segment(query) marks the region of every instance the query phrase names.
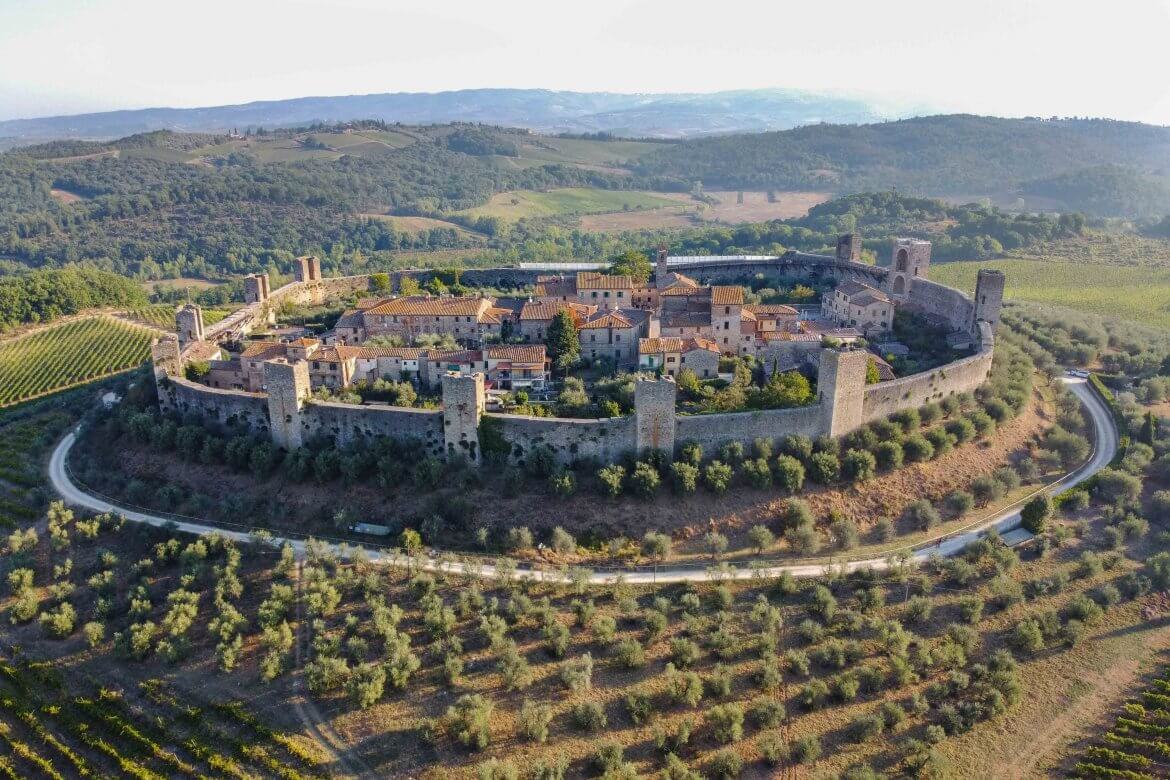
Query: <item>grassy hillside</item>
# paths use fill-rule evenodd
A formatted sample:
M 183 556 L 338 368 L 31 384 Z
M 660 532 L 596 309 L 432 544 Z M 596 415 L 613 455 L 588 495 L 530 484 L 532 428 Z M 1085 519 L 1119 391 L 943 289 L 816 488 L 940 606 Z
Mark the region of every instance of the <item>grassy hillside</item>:
M 1044 243 L 1032 250 L 1010 252 L 1007 259 L 982 262 L 937 263 L 929 270 L 932 279 L 964 289 L 972 289 L 977 269 L 985 267 L 1001 270 L 1007 275 L 1006 297 L 1012 299 L 1054 304 L 1103 315 L 1109 315 L 1162 327 L 1170 327 L 1170 241 L 1149 239 L 1126 235 L 1092 233 L 1083 237 Z

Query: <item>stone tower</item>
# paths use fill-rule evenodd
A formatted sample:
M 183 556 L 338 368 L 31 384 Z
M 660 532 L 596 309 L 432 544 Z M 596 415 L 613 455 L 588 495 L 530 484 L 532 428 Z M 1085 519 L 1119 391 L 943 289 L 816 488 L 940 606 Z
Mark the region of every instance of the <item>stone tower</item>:
M 660 245 L 657 249 L 655 271 L 655 286 L 659 289 L 664 288 L 668 283 L 668 254 L 667 249 L 664 245 Z
M 298 282 L 306 282 L 310 280 L 310 268 L 308 256 L 303 256 L 295 259 L 293 265 L 293 270 L 294 280 Z
M 244 295 L 246 303 L 261 303 L 268 299 L 269 293 L 268 277 L 267 273 L 248 275 L 244 280 Z
M 175 337 L 168 337 L 163 339 L 153 341 L 151 347 L 151 354 L 154 377 L 158 394 L 160 408 L 164 411 L 170 411 L 172 407 L 171 396 L 169 389 L 169 378 L 181 376 L 183 372 L 180 354 L 180 343 Z
M 917 278 L 926 278 L 931 256 L 931 242 L 910 238 L 899 238 L 894 240 L 886 292 L 896 300 L 905 300 L 909 295 L 913 280 Z
M 839 236 L 836 247 L 836 259 L 844 261 L 861 262 L 862 239 L 860 234 L 856 233 L 850 233 Z
M 822 434 L 835 437 L 847 433 L 861 426 L 863 422 L 863 408 L 865 384 L 869 353 L 863 350 L 837 349 L 821 349 L 817 382 L 819 400 L 822 405 Z
M 481 372 L 463 376 L 457 372 L 446 372 L 441 379 L 444 437 L 448 459 L 461 455 L 474 465 L 479 465 L 482 459 L 478 439 L 479 422 L 485 410 L 485 395 L 484 376 Z
M 176 313 L 176 323 L 180 348 L 194 341 L 202 340 L 204 336 L 203 318 L 201 308 L 194 304 L 186 304 Z
M 320 281 L 322 278 L 319 258 L 315 256 L 308 256 L 309 278 L 312 281 Z
M 676 426 L 676 404 L 677 387 L 672 377 L 666 376 L 659 379 L 638 379 L 635 388 L 636 447 L 639 457 L 647 450 L 662 450 L 670 459 L 674 457 Z
M 301 417 L 304 400 L 310 396 L 311 389 L 307 363 L 301 360 L 294 363 L 272 361 L 264 363 L 264 382 L 267 394 L 269 424 L 272 441 L 278 446 L 290 451 L 302 447 L 304 438 Z
M 994 334 L 999 320 L 1006 279 L 1002 271 L 981 268 L 978 272 L 974 298 L 974 307 L 971 325 L 971 332 L 973 336 L 978 336 L 978 325 L 979 321 L 988 322 Z

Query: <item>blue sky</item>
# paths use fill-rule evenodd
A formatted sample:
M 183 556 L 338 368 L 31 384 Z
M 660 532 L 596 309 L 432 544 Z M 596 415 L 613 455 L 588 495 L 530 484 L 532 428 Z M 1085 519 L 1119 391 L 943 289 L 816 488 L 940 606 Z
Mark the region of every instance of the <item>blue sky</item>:
M 1011 115 L 1105 116 L 1170 124 L 1170 0 L 1129 0 L 1119 3 L 1041 0 L 967 2 L 804 0 L 689 2 L 465 0 L 419 3 L 390 0 L 208 0 L 180 3 L 169 0 L 0 0 L 0 119 L 132 107 L 213 105 L 301 96 L 492 87 L 522 87 L 629 92 L 702 91 L 763 87 L 785 87 L 843 91 L 878 99 L 893 107 L 913 104 L 939 110 Z

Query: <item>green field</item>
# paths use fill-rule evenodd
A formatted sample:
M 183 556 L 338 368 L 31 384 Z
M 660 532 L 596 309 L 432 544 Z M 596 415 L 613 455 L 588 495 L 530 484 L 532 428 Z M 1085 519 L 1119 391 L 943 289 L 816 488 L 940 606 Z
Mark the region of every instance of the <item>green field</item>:
M 930 279 L 965 290 L 973 290 L 978 269 L 991 268 L 1003 271 L 1007 277 L 1006 297 L 1010 299 L 1060 305 L 1101 315 L 1112 316 L 1161 327 L 1170 327 L 1170 267 L 1146 267 L 1123 265 L 1092 265 L 1084 263 L 1037 259 L 1011 259 L 987 262 L 955 262 L 934 264 L 930 270 Z
M 12 404 L 50 392 L 89 381 L 139 365 L 148 357 L 152 331 L 103 316 L 95 316 L 47 328 L 0 344 L 0 406 Z
M 651 209 L 678 205 L 678 201 L 652 193 L 635 191 L 607 190 L 592 188 L 564 188 L 541 192 L 527 190 L 499 193 L 493 196 L 486 205 L 457 212 L 471 217 L 492 216 L 511 221 L 523 218 L 592 214 L 641 209 Z

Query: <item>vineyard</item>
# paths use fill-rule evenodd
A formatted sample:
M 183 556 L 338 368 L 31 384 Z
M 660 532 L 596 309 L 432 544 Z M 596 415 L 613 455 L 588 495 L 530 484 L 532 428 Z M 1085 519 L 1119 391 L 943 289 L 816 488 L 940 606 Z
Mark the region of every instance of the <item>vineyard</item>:
M 175 330 L 175 320 L 176 308 L 168 304 L 156 304 L 137 308 L 125 310 L 122 315 L 125 319 L 144 324 L 164 331 L 171 332 Z M 205 308 L 202 313 L 205 326 L 214 325 L 226 317 L 231 311 L 227 309 L 209 309 Z
M 87 382 L 137 366 L 148 358 L 150 341 L 154 336 L 152 331 L 105 316 L 94 316 L 50 327 L 0 344 L 0 406 L 10 405 L 57 390 Z
M 1086 748 L 1075 767 L 1074 776 L 1084 778 L 1122 778 L 1132 780 L 1170 776 L 1170 670 L 1165 670 L 1160 678 L 1153 680 L 1148 689 L 1139 694 L 1140 701 L 1127 702 L 1111 729 L 1104 734 L 1099 743 Z

